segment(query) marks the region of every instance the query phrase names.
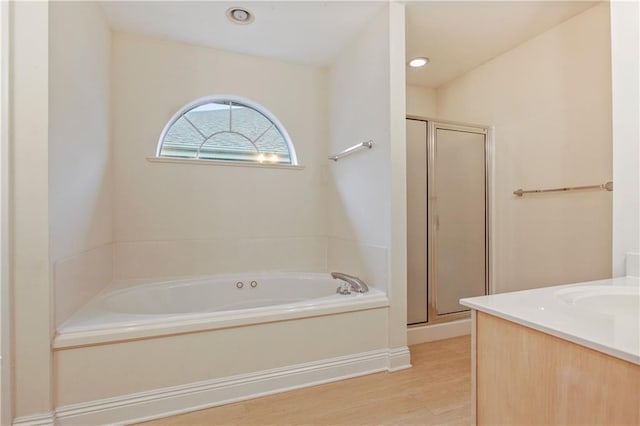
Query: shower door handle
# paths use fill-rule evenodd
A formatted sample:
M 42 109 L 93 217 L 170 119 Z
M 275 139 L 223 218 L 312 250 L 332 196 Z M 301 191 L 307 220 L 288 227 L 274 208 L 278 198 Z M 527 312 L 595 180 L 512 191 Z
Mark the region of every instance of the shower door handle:
M 439 229 L 439 215 L 436 214 L 434 217 L 434 231 L 436 231 L 436 233 Z

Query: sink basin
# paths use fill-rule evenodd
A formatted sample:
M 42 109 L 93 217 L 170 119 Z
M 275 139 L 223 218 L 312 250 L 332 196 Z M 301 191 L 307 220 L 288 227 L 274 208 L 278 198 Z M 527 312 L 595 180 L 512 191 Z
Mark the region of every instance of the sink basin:
M 640 286 L 576 286 L 559 290 L 555 293 L 558 298 L 567 304 L 583 310 L 614 316 L 633 316 L 640 318 Z

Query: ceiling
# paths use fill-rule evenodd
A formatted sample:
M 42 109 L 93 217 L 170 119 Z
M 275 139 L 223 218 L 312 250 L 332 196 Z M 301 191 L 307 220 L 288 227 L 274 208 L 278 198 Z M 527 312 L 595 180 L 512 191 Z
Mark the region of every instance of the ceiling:
M 386 1 L 275 1 L 264 0 L 248 2 L 206 1 L 104 1 L 100 3 L 112 29 L 147 34 L 181 42 L 235 51 L 243 53 L 320 66 L 330 64 L 349 42 L 385 5 Z M 407 1 L 406 5 L 407 57 L 426 56 L 432 58 L 428 67 L 407 70 L 407 83 L 428 87 L 437 87 L 594 5 L 594 2 L 572 1 L 508 1 L 498 2 L 476 1 Z M 226 17 L 225 11 L 232 6 L 246 7 L 255 15 L 255 21 L 249 25 L 232 24 Z
M 510 49 L 597 4 L 596 2 L 569 1 L 504 1 L 500 2 L 482 1 L 443 1 L 437 2 L 413 1 L 407 3 L 406 14 L 406 50 L 407 60 L 417 56 L 428 56 L 431 60 L 427 66 L 420 68 L 407 68 L 407 84 L 436 88 Z
M 350 40 L 386 5 L 382 1 L 273 1 L 263 0 L 250 2 L 204 1 L 102 1 L 101 5 L 112 28 L 125 31 L 147 34 L 182 42 L 314 65 L 326 65 L 332 62 Z M 255 21 L 249 25 L 232 24 L 226 17 L 227 9 L 238 6 L 245 7 L 255 15 Z

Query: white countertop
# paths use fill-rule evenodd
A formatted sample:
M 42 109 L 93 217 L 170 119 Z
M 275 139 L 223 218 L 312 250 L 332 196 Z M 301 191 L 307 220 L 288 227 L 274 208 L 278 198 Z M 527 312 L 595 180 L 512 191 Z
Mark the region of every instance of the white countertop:
M 640 277 L 622 277 L 595 281 L 463 299 L 459 302 L 465 306 L 529 327 L 633 363 L 640 365 L 640 320 L 638 313 Z

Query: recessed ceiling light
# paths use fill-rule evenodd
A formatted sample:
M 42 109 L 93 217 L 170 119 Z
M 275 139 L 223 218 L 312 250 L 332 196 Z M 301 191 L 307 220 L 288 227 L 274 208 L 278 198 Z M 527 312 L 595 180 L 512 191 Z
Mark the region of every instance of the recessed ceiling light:
M 253 14 L 248 10 L 244 8 L 240 7 L 232 7 L 226 10 L 226 15 L 231 22 L 238 24 L 245 25 L 253 22 L 254 18 Z
M 415 68 L 424 66 L 429 63 L 430 59 L 426 57 L 418 57 L 411 59 L 408 64 L 410 67 L 414 67 Z

